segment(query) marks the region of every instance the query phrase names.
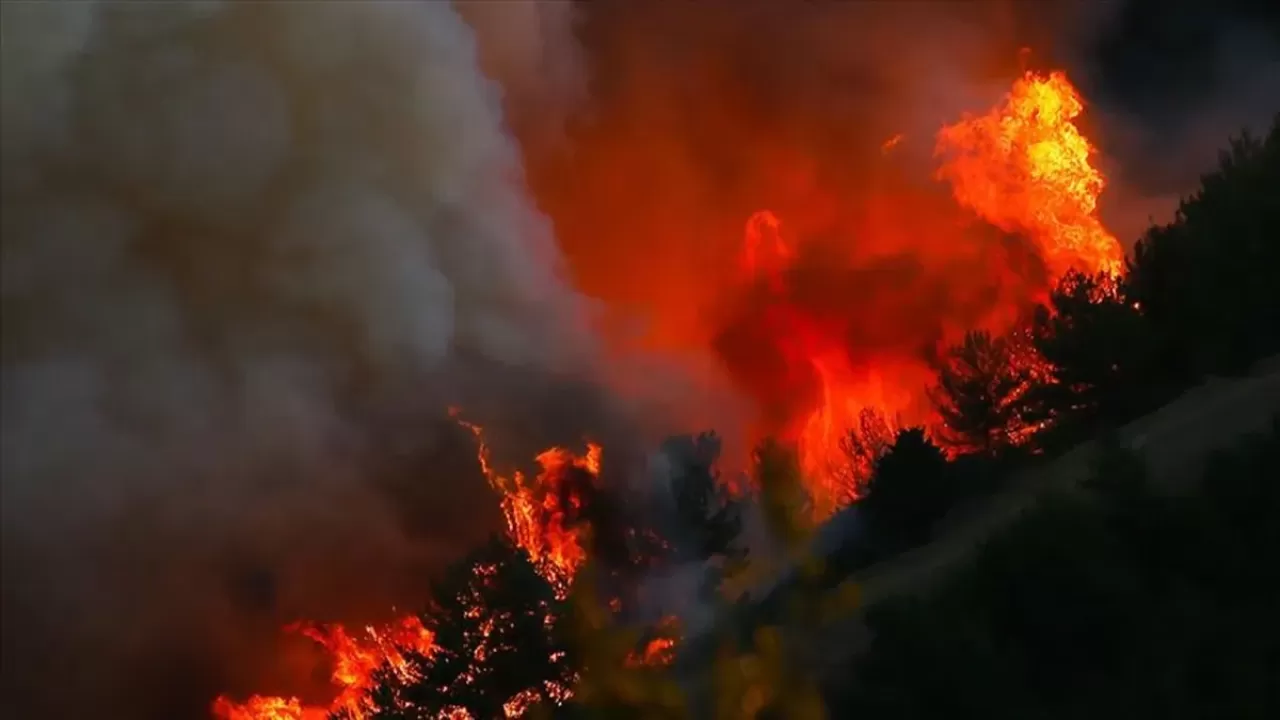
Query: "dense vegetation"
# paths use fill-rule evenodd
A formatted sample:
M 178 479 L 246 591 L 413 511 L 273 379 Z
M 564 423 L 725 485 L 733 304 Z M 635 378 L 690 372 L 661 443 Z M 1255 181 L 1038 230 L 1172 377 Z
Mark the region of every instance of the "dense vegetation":
M 1192 494 L 1162 495 L 1148 486 L 1141 463 L 1115 447 L 1105 452 L 1087 494 L 1048 499 L 989 542 L 969 566 L 925 599 L 891 601 L 867 613 L 874 640 L 869 652 L 835 684 L 829 710 L 839 717 L 931 718 L 969 715 L 1002 718 L 1260 718 L 1280 715 L 1280 627 L 1274 616 L 1280 604 L 1280 528 L 1273 520 L 1280 498 L 1280 420 L 1269 434 L 1215 459 Z
M 387 673 L 374 699 L 385 707 L 375 718 L 426 718 L 459 706 L 485 718 L 500 716 L 502 704 L 524 690 L 527 702 L 550 712 L 560 687 L 575 686 L 576 700 L 554 711 L 568 717 L 821 717 L 814 683 L 783 660 L 777 633 L 764 626 L 799 612 L 807 623 L 821 617 L 818 598 L 851 570 L 928 541 L 953 506 L 992 491 L 1011 473 L 1149 412 L 1207 376 L 1238 374 L 1280 350 L 1280 115 L 1264 138 L 1240 135 L 1167 225 L 1152 227 L 1139 242 L 1121 278 L 1068 275 L 1026 327 L 1005 338 L 976 333 L 940 354 L 934 400 L 946 425 L 931 436 L 918 427 L 903 430 L 880 452 L 851 443 L 851 460 L 875 467 L 857 511 L 859 532 L 825 564 L 790 584 L 785 613 L 738 612 L 737 636 L 705 657 L 716 692 L 690 695 L 660 669 L 627 660 L 666 628 L 630 610 L 634 577 L 660 567 L 702 562 L 707 602 L 718 602 L 716 590 L 742 563 L 738 507 L 717 488 L 714 437 L 672 440 L 671 526 L 638 526 L 621 500 L 596 487 L 580 519 L 592 528 L 592 558 L 567 595 L 541 578 L 519 547 L 497 539 L 443 578 L 423 617 L 443 648 L 433 658 L 418 658 L 415 680 Z M 1047 501 L 986 545 L 974 561 L 927 598 L 894 601 L 871 611 L 872 649 L 826 693 L 831 716 L 904 718 L 975 714 L 1014 718 L 1137 717 L 1260 717 L 1280 715 L 1280 644 L 1273 609 L 1280 606 L 1279 532 L 1272 520 L 1280 506 L 1280 430 L 1214 462 L 1192 495 L 1168 498 L 1149 488 L 1141 464 L 1116 447 L 1105 451 L 1089 493 Z M 788 546 L 805 543 L 796 463 L 785 447 L 767 444 L 758 455 L 763 515 Z M 1044 360 L 1036 371 L 1010 359 L 1029 354 Z

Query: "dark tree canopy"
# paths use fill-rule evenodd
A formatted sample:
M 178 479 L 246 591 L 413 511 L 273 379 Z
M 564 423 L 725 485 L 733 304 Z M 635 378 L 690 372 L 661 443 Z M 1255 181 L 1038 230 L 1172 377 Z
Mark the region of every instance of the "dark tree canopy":
M 900 547 L 918 544 L 928 538 L 934 525 L 950 507 L 955 491 L 951 484 L 953 479 L 951 469 L 943 452 L 928 440 L 922 428 L 910 428 L 900 432 L 894 443 L 878 461 L 859 507 L 860 516 L 868 526 L 867 530 L 878 540 L 876 544 L 882 547 Z
M 875 408 L 868 407 L 859 411 L 857 426 L 850 429 L 841 442 L 841 449 L 845 458 L 845 467 L 833 469 L 845 491 L 845 496 L 838 499 L 843 504 L 853 501 L 864 494 L 877 462 L 893 446 L 898 434 L 898 426 L 887 415 Z
M 720 441 L 714 434 L 706 433 L 696 436 L 682 436 L 670 439 L 663 446 L 663 454 L 671 465 L 670 480 L 674 514 L 673 560 L 677 562 L 703 561 L 715 558 L 739 557 L 743 551 L 738 545 L 741 528 L 741 507 L 721 478 L 717 466 L 720 454 Z
M 1155 351 L 1169 366 L 1170 373 L 1193 379 L 1204 374 L 1238 373 L 1256 359 L 1280 352 L 1280 242 L 1280 140 L 1280 114 L 1265 137 L 1259 138 L 1245 132 L 1230 141 L 1229 149 L 1221 154 L 1218 168 L 1202 177 L 1200 190 L 1183 200 L 1172 223 L 1151 228 L 1135 248 L 1128 278 L 1130 296 L 1139 304 L 1155 335 Z
M 1102 420 L 1106 425 L 1123 421 L 1150 407 L 1150 398 L 1161 389 L 1160 378 L 1151 376 L 1150 337 L 1135 301 L 1129 300 L 1122 283 L 1105 275 L 1091 276 L 1071 271 L 1051 293 L 1049 306 L 1037 308 L 1032 336 L 1038 353 L 1051 367 L 1049 382 L 1036 384 L 1032 393 L 1043 419 L 1058 425 L 1077 425 Z
M 741 502 L 733 497 L 730 489 L 723 481 L 717 468 L 720 452 L 720 441 L 714 434 L 706 433 L 697 436 L 682 436 L 668 440 L 662 448 L 671 468 L 670 485 L 673 511 L 670 520 L 668 563 L 713 563 L 703 581 L 703 595 L 713 593 L 725 576 L 736 572 L 746 558 L 746 548 L 741 542 Z
M 794 448 L 768 439 L 756 449 L 754 460 L 755 480 L 762 512 L 766 523 L 776 539 L 785 546 L 794 546 L 806 538 L 808 534 L 812 501 L 805 488 L 797 454 Z
M 1050 499 L 992 540 L 967 567 L 925 599 L 890 600 L 870 613 L 875 642 L 838 694 L 840 716 L 926 718 L 956 715 L 1015 718 L 1158 717 L 1179 718 L 1274 718 L 1280 711 L 1280 628 L 1273 615 L 1280 602 L 1280 564 L 1269 561 L 1280 546 L 1275 516 L 1280 507 L 1280 419 L 1269 434 L 1215 459 L 1192 496 L 1167 496 L 1149 488 L 1140 463 L 1116 448 L 1104 453 L 1088 495 Z
M 519 694 L 532 689 L 537 694 L 532 700 L 551 705 L 556 687 L 572 687 L 574 666 L 571 650 L 558 623 L 565 615 L 564 601 L 557 597 L 556 589 L 540 575 L 526 553 L 506 539 L 496 537 L 452 567 L 436 584 L 428 610 L 422 614 L 423 625 L 435 634 L 436 648 L 432 654 L 412 656 L 411 666 L 416 679 L 408 682 L 385 670 L 373 698 L 378 707 L 371 715 L 372 720 L 427 720 L 454 709 L 465 709 L 473 717 L 503 717 L 503 705 Z
M 941 442 L 958 451 L 994 455 L 1016 443 L 1016 432 L 1022 426 L 1025 409 L 1021 403 L 1033 380 L 1032 368 L 1021 360 L 1015 338 L 993 337 L 984 331 L 974 331 L 966 334 L 962 343 L 947 350 L 940 362 L 937 384 L 930 393 L 943 424 L 935 431 Z

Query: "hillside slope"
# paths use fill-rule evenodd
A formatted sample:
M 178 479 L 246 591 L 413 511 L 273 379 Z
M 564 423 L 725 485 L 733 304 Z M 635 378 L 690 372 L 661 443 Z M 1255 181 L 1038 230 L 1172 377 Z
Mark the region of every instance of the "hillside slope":
M 1212 378 L 1157 410 L 1119 429 L 1120 443 L 1141 455 L 1158 486 L 1174 491 L 1196 478 L 1213 452 L 1230 446 L 1237 438 L 1264 429 L 1280 412 L 1280 356 L 1257 364 L 1248 376 L 1228 379 Z M 923 592 L 971 557 L 986 539 L 1011 523 L 1046 494 L 1072 490 L 1090 476 L 1098 444 L 1091 440 L 1055 459 L 1017 473 L 999 495 L 959 507 L 940 523 L 935 541 L 841 578 L 827 576 L 821 583 L 828 587 L 855 585 L 862 610 L 894 595 Z M 869 639 L 860 611 L 836 624 L 789 632 L 798 659 L 813 666 L 818 673 L 844 666 L 846 660 L 866 647 Z M 791 570 L 752 595 L 759 598 L 719 625 L 746 627 L 777 611 L 780 599 L 797 580 L 798 572 Z M 856 536 L 859 526 L 856 506 L 841 513 L 816 534 L 813 552 L 826 560 Z M 680 663 L 697 674 L 713 648 L 713 633 L 707 633 L 687 641 Z

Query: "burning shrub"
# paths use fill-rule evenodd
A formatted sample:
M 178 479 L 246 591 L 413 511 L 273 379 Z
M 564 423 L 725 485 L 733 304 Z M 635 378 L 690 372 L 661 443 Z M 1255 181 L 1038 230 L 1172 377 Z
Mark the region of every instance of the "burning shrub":
M 334 717 L 344 720 L 384 720 L 450 717 L 488 718 L 519 717 L 534 705 L 555 706 L 570 694 L 577 668 L 560 624 L 565 615 L 562 596 L 553 583 L 543 576 L 527 552 L 510 539 L 496 537 L 449 570 L 435 586 L 432 601 L 420 619 L 436 639 L 431 653 L 411 652 L 406 673 L 387 666 L 377 674 L 377 685 L 369 695 L 369 710 L 364 716 L 342 711 Z

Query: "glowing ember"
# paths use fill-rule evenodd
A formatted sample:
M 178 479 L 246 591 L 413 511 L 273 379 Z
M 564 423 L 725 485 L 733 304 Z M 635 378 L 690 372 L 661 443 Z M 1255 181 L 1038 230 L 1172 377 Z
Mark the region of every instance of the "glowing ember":
M 656 634 L 646 640 L 642 647 L 628 654 L 625 664 L 630 667 L 637 667 L 646 666 L 653 667 L 669 665 L 673 661 L 679 633 L 679 620 L 674 616 L 666 616 L 657 622 L 653 629 Z
M 313 640 L 326 649 L 333 666 L 331 680 L 340 690 L 336 698 L 326 707 L 303 706 L 298 699 L 267 696 L 253 696 L 243 703 L 237 703 L 224 696 L 217 698 L 211 708 L 215 720 L 321 720 L 331 713 L 345 709 L 354 720 L 366 718 L 367 709 L 366 696 L 374 684 L 373 674 L 384 666 L 408 679 L 410 673 L 406 653 L 430 653 L 434 647 L 434 638 L 416 616 L 408 616 L 382 628 L 366 627 L 363 637 L 353 637 L 340 625 L 319 625 L 300 623 L 289 626 L 286 630 L 299 633 Z
M 1073 267 L 1090 273 L 1119 271 L 1124 256 L 1120 244 L 1102 225 L 1096 214 L 1097 199 L 1106 184 L 1101 173 L 1089 163 L 1093 148 L 1072 121 L 1083 111 L 1083 104 L 1075 88 L 1061 71 L 1044 76 L 1029 72 L 1015 82 L 1003 105 L 981 116 L 968 117 L 939 131 L 937 151 L 945 160 L 938 174 L 952 184 L 956 199 L 993 224 L 1009 232 L 1022 233 L 1037 243 L 1053 277 L 1060 277 Z
M 648 641 L 642 651 L 633 654 L 628 657 L 628 665 L 635 666 L 655 666 L 668 665 L 673 661 L 676 640 L 668 637 L 658 637 Z

